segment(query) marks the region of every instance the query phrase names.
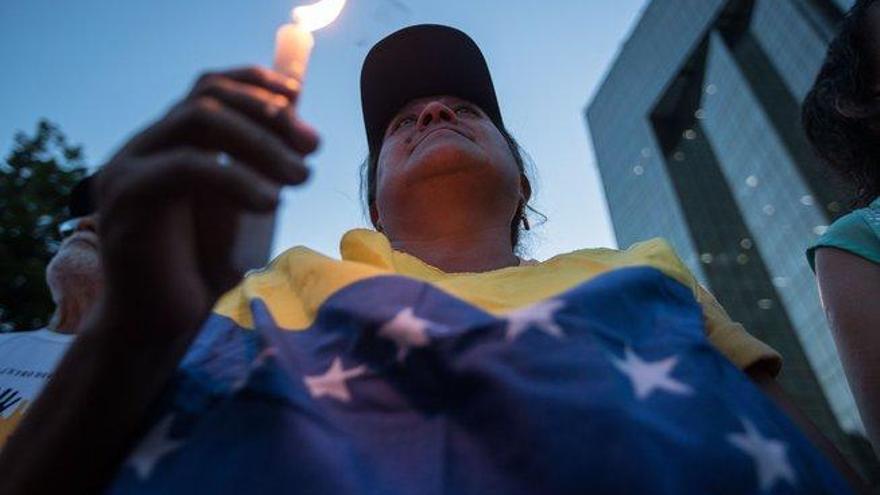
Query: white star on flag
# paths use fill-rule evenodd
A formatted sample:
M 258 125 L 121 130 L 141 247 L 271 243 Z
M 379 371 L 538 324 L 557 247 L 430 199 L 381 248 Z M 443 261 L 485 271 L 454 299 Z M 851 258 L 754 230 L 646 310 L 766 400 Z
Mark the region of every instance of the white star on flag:
M 727 435 L 727 440 L 742 451 L 751 456 L 756 467 L 761 490 L 766 491 L 772 488 L 777 480 L 783 480 L 792 485 L 796 485 L 796 475 L 788 460 L 786 444 L 781 441 L 763 437 L 752 422 L 746 419 L 742 419 L 746 433 L 732 433 Z
M 153 470 L 162 457 L 180 448 L 185 442 L 170 439 L 170 429 L 174 418 L 174 414 L 169 414 L 153 427 L 128 458 L 126 463 L 134 469 L 137 476 L 140 480 L 145 480 L 151 476 Z
M 398 361 L 402 361 L 406 356 L 411 348 L 416 347 L 424 347 L 429 343 L 430 339 L 427 333 L 428 328 L 434 324 L 430 321 L 416 316 L 412 307 L 408 307 L 400 311 L 380 328 L 378 335 L 393 340 L 398 349 L 397 357 Z
M 560 339 L 566 336 L 561 327 L 556 324 L 554 320 L 554 314 L 566 304 L 562 301 L 558 300 L 547 300 L 530 306 L 516 310 L 506 315 L 507 325 L 505 337 L 507 341 L 512 341 L 516 339 L 530 328 L 534 327 L 547 334 Z
M 678 357 L 674 356 L 658 361 L 650 362 L 643 360 L 630 349 L 626 347 L 624 360 L 612 358 L 613 365 L 630 379 L 637 397 L 641 400 L 646 399 L 654 390 L 659 389 L 675 394 L 686 395 L 692 393 L 691 387 L 669 376 L 677 364 Z
M 363 365 L 346 370 L 343 368 L 342 359 L 338 356 L 333 359 L 329 369 L 321 375 L 305 376 L 304 381 L 310 393 L 313 398 L 318 398 L 326 395 L 347 403 L 351 399 L 350 393 L 346 384 L 346 380 L 363 375 L 368 369 Z

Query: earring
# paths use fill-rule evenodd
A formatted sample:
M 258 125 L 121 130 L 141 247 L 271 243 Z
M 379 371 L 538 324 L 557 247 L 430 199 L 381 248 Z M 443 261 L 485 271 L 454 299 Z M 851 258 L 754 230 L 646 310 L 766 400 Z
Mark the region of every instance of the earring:
M 526 214 L 525 207 L 525 202 L 521 201 L 518 209 L 518 213 L 517 213 L 521 220 L 524 229 L 528 231 L 530 230 L 530 225 Z

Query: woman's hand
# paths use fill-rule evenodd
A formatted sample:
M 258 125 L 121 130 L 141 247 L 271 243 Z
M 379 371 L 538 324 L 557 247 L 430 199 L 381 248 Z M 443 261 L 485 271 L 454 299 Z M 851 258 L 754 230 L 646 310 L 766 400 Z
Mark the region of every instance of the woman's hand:
M 294 117 L 293 107 L 298 93 L 294 82 L 268 70 L 253 68 L 204 75 L 189 95 L 166 115 L 127 143 L 99 174 L 98 188 L 101 246 L 105 276 L 104 295 L 46 386 L 0 453 L 0 493 L 94 493 L 102 490 L 143 430 L 146 411 L 160 394 L 216 298 L 240 279 L 230 266 L 230 253 L 237 215 L 240 211 L 270 211 L 276 207 L 279 186 L 300 184 L 309 176 L 301 158 L 317 148 L 317 135 Z
M 279 186 L 301 184 L 309 175 L 302 158 L 317 149 L 317 134 L 295 117 L 294 107 L 298 94 L 298 82 L 266 69 L 246 68 L 202 75 L 189 94 L 158 121 L 129 141 L 99 174 L 98 187 L 101 244 L 107 289 L 95 317 L 126 324 L 138 339 L 189 340 L 220 295 L 239 281 L 241 275 L 233 270 L 230 257 L 239 212 L 268 212 L 277 207 Z

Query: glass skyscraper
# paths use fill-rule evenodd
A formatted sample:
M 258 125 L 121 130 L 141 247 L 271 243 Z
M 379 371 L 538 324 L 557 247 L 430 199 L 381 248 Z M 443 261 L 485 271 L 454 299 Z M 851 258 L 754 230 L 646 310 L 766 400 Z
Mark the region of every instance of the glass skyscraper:
M 735 320 L 782 353 L 786 361 L 780 381 L 800 408 L 851 458 L 860 449 L 853 438 L 865 433 L 823 313 L 812 273 L 803 252 L 844 210 L 846 202 L 837 191 L 832 180 L 810 150 L 799 124 L 799 107 L 823 61 L 826 48 L 851 0 L 654 0 L 647 5 L 586 111 L 586 115 L 618 243 L 623 248 L 656 235 L 668 239 L 689 267 L 716 296 Z

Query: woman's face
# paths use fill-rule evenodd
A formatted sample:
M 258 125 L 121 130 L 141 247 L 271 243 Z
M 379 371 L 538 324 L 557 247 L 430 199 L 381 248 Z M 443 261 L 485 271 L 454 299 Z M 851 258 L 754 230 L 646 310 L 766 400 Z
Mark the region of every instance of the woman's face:
M 479 209 L 508 214 L 507 221 L 511 221 L 520 202 L 527 198 L 521 173 L 505 138 L 486 114 L 476 105 L 455 96 L 439 96 L 413 100 L 403 107 L 391 121 L 386 131 L 377 164 L 376 185 L 376 204 L 371 214 L 387 231 L 395 218 L 417 210 L 424 216 L 424 209 L 411 207 L 424 201 L 426 193 L 434 199 L 436 211 L 443 213 L 444 201 L 478 201 Z

